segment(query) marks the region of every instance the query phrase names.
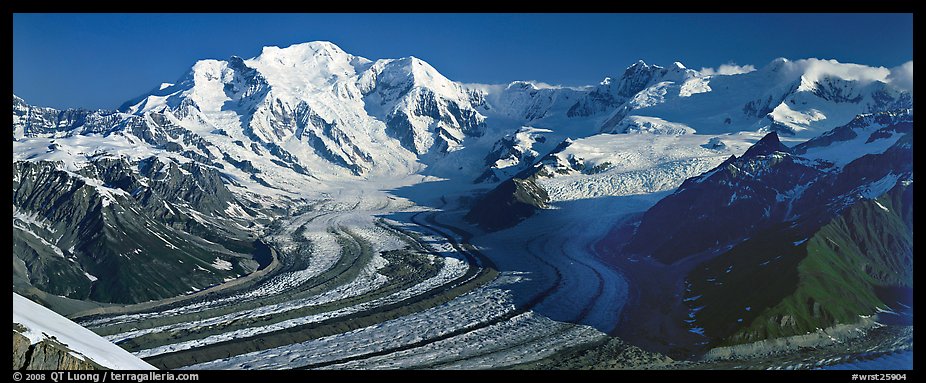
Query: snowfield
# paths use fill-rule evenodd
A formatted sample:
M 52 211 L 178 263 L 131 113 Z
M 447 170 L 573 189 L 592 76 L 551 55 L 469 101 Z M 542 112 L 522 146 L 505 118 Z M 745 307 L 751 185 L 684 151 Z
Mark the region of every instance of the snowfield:
M 558 173 L 556 168 L 550 168 L 551 177 L 539 177 L 538 182 L 550 195 L 551 201 L 565 201 L 612 196 L 618 196 L 655 193 L 676 188 L 686 179 L 703 173 L 715 167 L 732 155 L 740 155 L 763 136 L 757 133 L 741 132 L 741 133 L 715 136 L 694 134 L 683 135 L 623 134 L 602 134 L 573 141 L 565 150 L 555 154 L 557 164 L 580 162 L 588 169 L 597 169 L 591 174 L 587 171 L 579 172 L 570 170 L 565 174 Z

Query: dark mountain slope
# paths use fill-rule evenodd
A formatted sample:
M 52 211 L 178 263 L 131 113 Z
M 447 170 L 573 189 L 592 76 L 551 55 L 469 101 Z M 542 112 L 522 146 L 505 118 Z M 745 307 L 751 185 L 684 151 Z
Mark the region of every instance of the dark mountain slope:
M 692 326 L 703 328 L 706 335 L 723 345 L 750 342 L 763 339 L 802 334 L 839 323 L 853 323 L 859 320 L 859 316 L 876 314 L 878 308 L 897 307 L 896 302 L 905 298 L 882 293 L 892 291 L 896 294 L 913 287 L 913 244 L 912 229 L 903 218 L 912 214 L 912 183 L 898 182 L 890 192 L 877 199 L 859 201 L 823 226 L 808 235 L 789 227 L 766 232 L 701 265 L 688 276 L 686 301 L 694 313 Z

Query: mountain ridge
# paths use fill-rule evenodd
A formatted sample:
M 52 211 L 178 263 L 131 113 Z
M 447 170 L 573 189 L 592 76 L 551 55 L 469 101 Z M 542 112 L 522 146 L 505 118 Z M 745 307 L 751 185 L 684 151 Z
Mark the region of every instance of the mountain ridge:
M 577 88 L 539 87 L 529 82 L 513 82 L 507 85 L 473 86 L 451 81 L 426 62 L 415 57 L 373 60 L 349 54 L 331 42 L 317 41 L 282 47 L 266 46 L 257 57 L 246 59 L 234 56 L 226 60 L 200 60 L 179 80 L 156 87 L 149 93 L 128 101 L 116 110 L 136 117 L 155 112 L 240 159 L 236 148 L 219 142 L 210 132 L 222 132 L 246 147 L 256 145 L 276 152 L 295 171 L 308 174 L 348 174 L 364 177 L 382 168 L 411 174 L 420 170 L 419 159 L 425 167 L 437 166 L 446 153 L 461 150 L 481 140 L 497 140 L 495 132 L 528 126 L 555 131 L 553 139 L 578 138 L 602 132 L 628 132 L 645 131 L 667 134 L 713 133 L 761 129 L 807 138 L 816 123 L 828 125 L 877 108 L 912 105 L 912 94 L 890 84 L 891 70 L 815 59 L 791 61 L 780 58 L 755 71 L 730 75 L 704 74 L 675 63 L 666 68 L 639 61 L 626 68 L 620 76 L 607 77 L 597 85 Z M 738 116 L 694 114 L 694 120 L 667 111 L 694 106 L 715 114 L 718 97 L 749 99 L 740 95 L 757 91 L 769 94 L 742 104 Z M 127 117 L 116 113 L 78 113 L 78 117 L 109 118 L 108 125 L 117 125 Z M 63 126 L 77 127 L 83 121 L 78 118 Z M 813 111 L 797 108 L 811 101 Z M 26 104 L 14 94 L 14 105 Z M 14 128 L 14 138 L 25 135 Z M 386 142 L 385 151 L 374 148 Z M 508 119 L 518 123 L 508 128 Z
M 642 192 L 662 191 L 689 176 L 691 170 L 714 165 L 718 154 L 735 152 L 721 144 L 745 141 L 733 131 L 775 132 L 798 142 L 832 121 L 877 107 L 912 104 L 912 94 L 889 84 L 889 74 L 876 68 L 831 62 L 778 60 L 753 72 L 730 75 L 706 75 L 675 63 L 666 68 L 640 61 L 595 86 L 571 88 L 545 86 L 523 81 L 497 86 L 473 86 L 451 81 L 430 64 L 415 57 L 372 60 L 349 54 L 330 42 L 311 42 L 284 47 L 265 47 L 257 57 L 199 60 L 179 80 L 164 84 L 112 111 L 73 109 L 61 110 L 32 106 L 14 94 L 13 117 L 14 185 L 26 197 L 34 180 L 56 179 L 63 185 L 85 182 L 88 200 L 102 208 L 145 211 L 124 216 L 133 227 L 153 216 L 161 232 L 182 229 L 207 242 L 225 237 L 229 257 L 216 260 L 216 265 L 232 262 L 236 276 L 254 269 L 253 260 L 242 259 L 254 246 L 245 239 L 261 234 L 264 224 L 294 204 L 358 182 L 416 176 L 463 180 L 478 187 L 506 187 L 515 194 L 497 193 L 497 201 L 528 201 L 516 219 L 498 220 L 512 224 L 565 193 L 543 189 L 561 175 L 593 176 L 614 167 L 606 151 L 613 145 L 612 132 L 643 141 L 657 137 L 692 137 L 682 145 L 697 144 L 678 157 L 653 159 L 669 176 L 657 177 L 623 163 L 627 176 L 589 193 Z M 19 268 L 18 281 L 28 281 L 27 274 L 70 247 L 62 242 L 36 239 L 21 228 L 16 234 L 19 254 L 31 261 Z M 189 286 L 174 286 L 153 296 L 129 295 L 104 299 L 145 300 L 202 288 L 234 276 L 206 264 L 217 275 Z M 60 290 L 87 299 L 87 273 L 97 277 L 89 263 L 69 271 L 81 292 Z M 24 199 L 13 201 L 21 215 L 49 220 L 55 215 Z M 804 113 L 771 113 L 790 102 L 812 101 L 820 115 Z M 198 223 L 209 219 L 248 224 L 229 233 Z M 704 106 L 715 107 L 689 121 L 680 119 L 674 110 Z M 728 103 L 737 113 L 736 121 L 726 124 L 720 118 Z M 581 142 L 568 153 L 556 157 L 557 143 Z M 99 168 L 107 161 L 120 164 L 121 171 L 109 174 Z M 76 221 L 55 230 L 82 231 Z M 543 180 L 529 175 L 538 166 L 546 171 Z M 21 219 L 19 226 L 34 231 L 43 229 Z M 49 168 L 44 172 L 27 172 L 32 163 Z M 117 255 L 121 250 L 102 241 L 97 243 Z M 504 209 L 486 209 L 490 214 L 507 214 Z M 150 232 L 145 241 L 163 243 Z M 66 211 L 83 211 L 76 201 Z M 522 182 L 505 183 L 523 172 Z M 70 189 L 58 188 L 60 200 Z M 219 196 L 216 202 L 204 197 L 209 193 Z M 190 245 L 198 254 L 207 247 Z M 169 206 L 180 200 L 187 206 Z M 169 183 L 159 182 L 168 173 Z

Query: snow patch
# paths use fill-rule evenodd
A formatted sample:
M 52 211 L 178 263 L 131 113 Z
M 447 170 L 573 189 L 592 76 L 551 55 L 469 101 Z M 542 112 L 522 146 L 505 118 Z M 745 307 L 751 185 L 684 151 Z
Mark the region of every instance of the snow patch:
M 890 212 L 890 210 L 883 205 L 877 200 L 872 200 L 878 207 L 887 212 Z
M 900 176 L 892 173 L 890 173 L 884 177 L 865 186 L 863 186 L 860 193 L 863 198 L 874 200 L 887 192 L 895 186 Z
M 213 260 L 212 265 L 215 269 L 222 270 L 231 270 L 233 267 L 232 263 L 223 259 L 216 257 L 214 261 Z

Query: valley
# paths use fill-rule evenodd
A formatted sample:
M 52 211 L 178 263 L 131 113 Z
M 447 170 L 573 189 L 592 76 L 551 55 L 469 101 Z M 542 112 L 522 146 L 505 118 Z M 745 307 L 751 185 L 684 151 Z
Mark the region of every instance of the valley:
M 218 292 L 197 298 L 197 302 L 156 308 L 133 314 L 79 317 L 77 321 L 159 367 L 224 368 L 355 368 L 393 367 L 424 368 L 475 368 L 519 363 L 548 356 L 560 349 L 599 341 L 616 325 L 611 314 L 627 292 L 620 275 L 587 253 L 563 253 L 564 246 L 588 246 L 569 240 L 569 234 L 544 239 L 550 227 L 525 228 L 523 244 L 489 238 L 477 242 L 470 233 L 452 223 L 461 215 L 449 206 L 441 211 L 417 207 L 381 192 L 351 190 L 290 219 L 272 239 L 277 246 L 293 249 L 312 238 L 312 256 L 280 251 L 281 263 L 285 265 L 288 257 L 302 258 L 310 267 L 299 270 L 286 270 L 285 266 L 248 287 L 246 293 Z M 396 258 L 395 252 L 417 254 L 421 261 L 415 265 L 407 255 Z M 598 283 L 585 287 L 582 278 L 594 277 Z M 404 273 L 389 273 L 386 269 L 410 269 Z
M 112 111 L 44 108 L 13 97 L 13 291 L 49 307 L 155 367 L 165 369 L 418 369 L 593 368 L 643 369 L 814 368 L 912 351 L 912 322 L 881 323 L 910 305 L 912 286 L 912 91 L 892 84 L 887 69 L 815 59 L 778 59 L 757 70 L 729 75 L 705 74 L 676 62 L 666 68 L 639 62 L 591 87 L 555 87 L 520 80 L 503 86 L 452 82 L 418 57 L 372 60 L 349 54 L 328 41 L 264 48 L 258 57 L 200 60 L 175 83 L 166 83 Z
M 302 210 L 269 239 L 282 249 L 297 249 L 300 243 L 314 246 L 310 254 L 280 252 L 281 266 L 291 263 L 290 257 L 304 260 L 304 269 L 282 266 L 245 287 L 233 288 L 133 313 L 75 316 L 78 322 L 161 369 L 259 369 L 500 368 L 629 368 L 688 369 L 737 368 L 747 361 L 752 368 L 786 368 L 826 360 L 843 361 L 844 350 L 823 345 L 815 360 L 804 353 L 777 352 L 772 355 L 699 361 L 707 343 L 683 326 L 684 309 L 677 314 L 659 314 L 665 322 L 623 321 L 656 315 L 663 308 L 646 309 L 647 305 L 673 301 L 662 280 L 651 277 L 665 271 L 630 260 L 611 262 L 594 251 L 597 243 L 609 232 L 605 222 L 628 222 L 657 201 L 661 195 L 613 197 L 607 201 L 572 201 L 555 210 L 544 211 L 513 229 L 473 235 L 475 229 L 461 219 L 466 210 L 452 204 L 460 195 L 441 196 L 432 202 L 441 209 L 421 207 L 382 191 L 353 189 Z M 893 343 L 898 327 L 864 336 L 845 334 L 860 353 L 892 352 L 904 343 Z M 602 351 L 602 344 L 624 342 L 619 350 L 630 348 L 633 352 Z M 581 219 L 591 207 L 598 210 L 595 220 Z M 587 353 L 597 353 L 600 365 L 589 360 Z M 653 345 L 669 340 L 675 343 L 669 347 Z M 576 353 L 583 355 L 556 362 Z

